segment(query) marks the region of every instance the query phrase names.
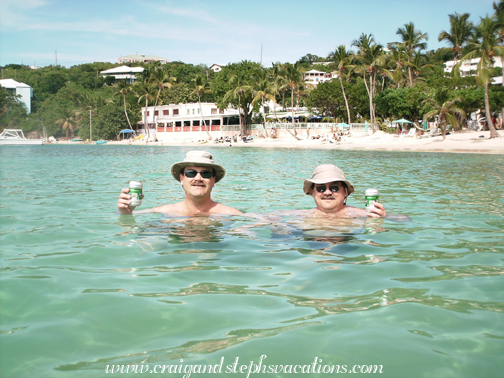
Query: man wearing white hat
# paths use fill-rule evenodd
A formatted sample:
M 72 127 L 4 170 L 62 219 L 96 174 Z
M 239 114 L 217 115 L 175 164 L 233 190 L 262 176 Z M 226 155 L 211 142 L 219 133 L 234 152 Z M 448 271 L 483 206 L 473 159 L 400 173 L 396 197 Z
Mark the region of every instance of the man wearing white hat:
M 221 166 L 215 163 L 212 156 L 209 152 L 201 151 L 190 151 L 186 155 L 184 160 L 174 164 L 171 168 L 172 176 L 181 183 L 185 193 L 185 200 L 174 204 L 169 204 L 142 211 L 143 212 L 154 212 L 171 213 L 188 216 L 212 214 L 218 214 L 239 215 L 243 213 L 236 209 L 216 202 L 211 199 L 211 192 L 216 183 L 220 181 L 225 175 L 225 169 Z M 118 203 L 118 208 L 121 214 L 132 214 L 134 207 L 131 206 L 131 196 L 129 193 L 129 188 L 123 188 Z
M 312 178 L 304 181 L 303 189 L 306 195 L 310 195 L 314 198 L 316 206 L 314 210 L 314 215 L 334 215 L 344 217 L 360 216 L 377 217 L 386 217 L 386 212 L 384 206 L 377 201 L 368 213 L 365 209 L 348 206 L 346 204 L 347 197 L 354 192 L 354 187 L 345 177 L 343 171 L 331 163 L 317 166 L 312 174 Z

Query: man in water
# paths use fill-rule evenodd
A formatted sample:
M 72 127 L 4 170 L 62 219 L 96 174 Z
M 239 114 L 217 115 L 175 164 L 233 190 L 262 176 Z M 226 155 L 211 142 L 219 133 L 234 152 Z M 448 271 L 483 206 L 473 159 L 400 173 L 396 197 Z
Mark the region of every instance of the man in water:
M 303 189 L 306 195 L 310 195 L 315 199 L 316 208 L 309 211 L 309 215 L 322 216 L 349 217 L 357 217 L 361 216 L 374 217 L 386 217 L 386 212 L 384 206 L 377 201 L 368 213 L 365 209 L 348 206 L 346 204 L 347 197 L 354 192 L 354 187 L 345 177 L 343 171 L 334 165 L 330 164 L 324 164 L 315 168 L 311 179 L 304 180 Z
M 185 193 L 185 199 L 179 203 L 165 205 L 135 212 L 136 213 L 153 212 L 170 213 L 187 216 L 216 214 L 239 215 L 243 213 L 236 209 L 216 202 L 211 199 L 211 192 L 216 183 L 220 181 L 225 175 L 225 169 L 221 166 L 215 163 L 211 154 L 204 151 L 191 151 L 186 154 L 184 161 L 174 164 L 171 168 L 171 172 L 174 178 L 181 183 Z M 130 206 L 132 197 L 129 193 L 129 188 L 123 188 L 118 201 L 118 208 L 121 214 L 132 214 L 135 207 Z

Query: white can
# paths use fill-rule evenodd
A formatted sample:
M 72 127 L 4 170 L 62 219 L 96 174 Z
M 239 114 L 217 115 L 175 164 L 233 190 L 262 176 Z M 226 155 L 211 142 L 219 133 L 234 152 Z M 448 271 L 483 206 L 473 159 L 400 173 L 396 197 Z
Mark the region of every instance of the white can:
M 379 191 L 374 188 L 370 188 L 365 190 L 365 208 L 367 212 L 371 212 L 369 211 L 374 207 L 374 203 L 379 201 Z
M 143 186 L 141 181 L 130 181 L 129 185 L 130 193 L 131 197 L 132 195 L 130 206 L 135 207 L 140 206 L 142 202 L 143 196 Z

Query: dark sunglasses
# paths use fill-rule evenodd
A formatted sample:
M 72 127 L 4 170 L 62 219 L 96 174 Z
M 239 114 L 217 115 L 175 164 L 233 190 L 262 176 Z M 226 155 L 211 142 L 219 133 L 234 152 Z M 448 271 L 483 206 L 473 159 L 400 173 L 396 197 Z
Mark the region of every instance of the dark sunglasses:
M 195 170 L 190 169 L 185 171 L 184 170 L 184 175 L 189 178 L 193 178 L 196 177 L 198 173 L 202 176 L 201 177 L 205 179 L 209 179 L 214 176 L 214 173 L 211 171 L 203 170 L 199 172 Z
M 318 193 L 323 193 L 326 191 L 327 185 L 317 185 L 316 184 L 315 189 Z M 338 185 L 331 185 L 330 184 L 329 189 L 332 193 L 335 193 L 339 191 L 341 187 Z

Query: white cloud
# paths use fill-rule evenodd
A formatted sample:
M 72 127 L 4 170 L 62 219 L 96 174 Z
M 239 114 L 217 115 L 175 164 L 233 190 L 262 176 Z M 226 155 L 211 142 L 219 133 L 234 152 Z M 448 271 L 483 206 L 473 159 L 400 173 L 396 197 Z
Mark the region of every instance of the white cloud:
M 26 12 L 38 8 L 43 7 L 47 5 L 47 1 L 43 0 L 0 0 L 0 28 L 8 28 L 15 27 L 20 24 L 24 23 L 28 21 L 28 17 L 26 16 Z

